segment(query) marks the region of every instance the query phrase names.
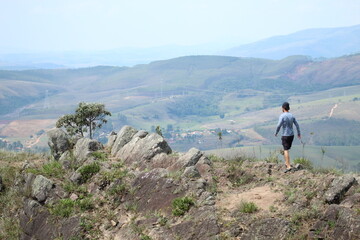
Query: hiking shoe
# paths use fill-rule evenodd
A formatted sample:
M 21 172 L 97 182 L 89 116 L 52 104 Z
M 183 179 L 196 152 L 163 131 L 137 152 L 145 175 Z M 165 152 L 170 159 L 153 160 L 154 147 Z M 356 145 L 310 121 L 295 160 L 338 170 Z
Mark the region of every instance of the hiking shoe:
M 290 172 L 293 168 L 286 168 L 288 169 L 284 170 L 284 173 Z

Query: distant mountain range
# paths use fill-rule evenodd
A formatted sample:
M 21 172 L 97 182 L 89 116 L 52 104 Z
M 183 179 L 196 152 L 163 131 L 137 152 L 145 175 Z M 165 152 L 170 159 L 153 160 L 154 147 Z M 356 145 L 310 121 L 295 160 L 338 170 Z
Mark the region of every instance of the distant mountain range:
M 232 46 L 221 44 L 206 44 L 194 46 L 180 46 L 174 45 L 145 48 L 123 48 L 100 51 L 79 51 L 57 52 L 18 52 L 10 53 L 4 49 L 0 49 L 0 69 L 7 70 L 44 69 L 67 68 L 75 68 L 101 65 L 122 66 L 133 66 L 139 64 L 146 64 L 154 61 L 192 55 L 219 55 L 241 57 L 251 57 L 273 59 L 280 59 L 294 55 L 300 55 L 309 56 L 313 58 L 331 58 L 360 52 L 360 25 L 355 26 L 338 28 L 330 28 L 310 29 L 283 36 L 276 36 L 253 43 L 227 49 Z
M 360 52 L 360 25 L 350 27 L 310 29 L 283 36 L 276 36 L 253 43 L 239 46 L 220 52 L 223 55 L 241 57 L 253 57 L 275 59 L 281 59 L 293 55 L 303 55 L 315 58 L 331 58 Z
M 191 95 L 215 94 L 217 96 L 222 96 L 227 93 L 250 89 L 258 91 L 265 91 L 277 94 L 283 92 L 302 93 L 328 89 L 336 87 L 356 85 L 360 84 L 360 54 L 321 61 L 314 61 L 307 57 L 301 56 L 294 56 L 279 60 L 214 56 L 193 56 L 153 62 L 149 64 L 136 66 L 131 68 L 123 67 L 98 67 L 75 69 L 36 70 L 16 71 L 0 71 L 0 115 L 9 113 L 26 105 L 38 102 L 37 107 L 44 107 L 43 99 L 47 97 L 52 104 L 53 112 L 59 113 L 68 109 L 75 104 L 81 101 L 97 101 L 106 102 L 109 107 L 117 111 L 128 109 L 158 97 L 181 96 L 187 92 Z

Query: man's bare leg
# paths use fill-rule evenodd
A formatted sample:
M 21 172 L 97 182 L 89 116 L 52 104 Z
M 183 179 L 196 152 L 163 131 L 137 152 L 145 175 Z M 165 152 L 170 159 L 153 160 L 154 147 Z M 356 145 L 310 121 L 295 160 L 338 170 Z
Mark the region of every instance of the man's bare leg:
M 290 161 L 289 151 L 288 150 L 284 150 L 284 155 L 285 163 L 288 169 L 291 168 Z

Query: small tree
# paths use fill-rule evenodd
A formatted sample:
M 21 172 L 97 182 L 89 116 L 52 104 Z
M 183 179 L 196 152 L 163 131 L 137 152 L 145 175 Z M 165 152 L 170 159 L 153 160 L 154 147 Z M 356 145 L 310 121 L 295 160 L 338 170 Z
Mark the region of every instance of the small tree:
M 72 136 L 75 135 L 81 135 L 83 138 L 84 136 L 84 132 L 88 131 L 87 130 L 83 125 L 81 122 L 81 119 L 79 118 L 74 114 L 69 114 L 62 116 L 56 123 L 56 127 L 59 128 L 64 127 L 68 134 Z
M 111 116 L 111 113 L 105 109 L 105 105 L 97 103 L 88 103 L 80 102 L 74 114 L 65 115 L 58 120 L 56 124 L 58 128 L 64 127 L 69 134 L 72 135 L 79 134 L 83 137 L 85 132 L 89 131 L 89 136 L 92 140 L 94 130 L 97 128 L 101 128 L 103 124 L 108 121 L 104 118 L 107 116 Z

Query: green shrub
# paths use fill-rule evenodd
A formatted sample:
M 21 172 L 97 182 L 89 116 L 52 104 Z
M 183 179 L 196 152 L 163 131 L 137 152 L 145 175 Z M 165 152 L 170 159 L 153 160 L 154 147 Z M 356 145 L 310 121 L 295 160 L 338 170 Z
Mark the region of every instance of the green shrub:
M 282 162 L 281 161 L 278 157 L 279 152 L 277 151 L 270 151 L 269 156 L 264 159 L 265 162 L 270 163 L 274 163 L 278 164 Z
M 62 167 L 61 163 L 60 163 L 57 161 L 50 161 L 42 166 L 41 169 L 30 168 L 26 170 L 28 172 L 39 175 L 43 175 L 47 177 L 51 177 L 60 178 L 64 176 L 65 172 L 63 168 Z
M 293 160 L 294 164 L 299 164 L 301 165 L 306 169 L 312 170 L 313 168 L 313 163 L 309 160 L 305 158 L 297 158 Z
M 82 181 L 85 182 L 91 178 L 94 175 L 100 171 L 100 167 L 98 163 L 96 162 L 92 163 L 87 165 L 85 165 L 78 170 L 82 177 Z
M 90 198 L 92 197 L 86 197 L 86 198 L 76 201 L 76 204 L 82 212 L 94 209 L 94 204 L 92 199 Z
M 194 202 L 192 198 L 187 197 L 183 197 L 181 198 L 175 198 L 172 202 L 172 212 L 174 216 L 181 216 L 185 214 L 190 208 L 190 207 L 194 205 Z
M 65 218 L 71 216 L 75 210 L 75 202 L 68 198 L 67 199 L 63 199 L 59 200 L 59 202 L 50 207 L 50 210 L 51 214 Z
M 211 155 L 207 156 L 210 161 L 213 162 L 223 162 L 224 160 L 224 158 L 220 157 L 218 157 L 218 156 L 214 154 L 209 154 Z
M 0 166 L 0 176 L 2 176 L 3 184 L 4 189 L 0 192 L 0 239 L 20 239 L 21 230 L 19 222 L 19 218 L 14 214 L 22 209 L 23 205 L 23 201 L 22 196 L 17 187 L 13 187 L 16 180 L 17 173 L 20 172 L 20 168 L 18 168 L 11 166 L 6 166 L 7 164 L 2 165 L 4 166 Z
M 121 195 L 125 194 L 128 190 L 127 186 L 124 184 L 118 184 L 114 186 L 109 189 L 108 191 L 110 195 Z
M 101 173 L 102 179 L 102 181 L 111 182 L 118 179 L 119 180 L 120 180 L 127 176 L 129 171 L 120 169 L 116 169 L 112 171 L 105 171 Z
M 239 211 L 243 213 L 253 213 L 259 210 L 258 209 L 258 208 L 255 203 L 251 202 L 242 201 L 239 206 Z
M 101 161 L 108 161 L 107 154 L 105 152 L 95 151 L 96 152 L 93 152 L 90 154 L 98 160 Z
M 148 235 L 142 234 L 140 238 L 142 240 L 150 240 L 153 239 L 149 236 Z
M 241 168 L 241 162 L 230 162 L 230 164 L 227 168 L 228 176 L 228 178 L 233 185 L 233 186 L 237 187 L 251 182 L 253 180 L 253 176 L 247 173 L 243 170 Z

